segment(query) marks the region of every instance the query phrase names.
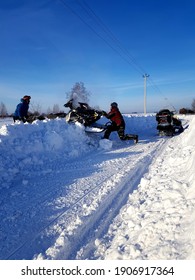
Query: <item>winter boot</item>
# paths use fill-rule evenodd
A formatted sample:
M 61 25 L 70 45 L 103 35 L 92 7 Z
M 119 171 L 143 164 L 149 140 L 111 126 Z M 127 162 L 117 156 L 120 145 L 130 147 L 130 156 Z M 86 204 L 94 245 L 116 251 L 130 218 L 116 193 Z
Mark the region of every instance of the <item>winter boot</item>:
M 122 140 L 134 140 L 134 143 L 137 143 L 138 141 L 138 135 L 130 134 L 126 134 Z
M 138 135 L 135 135 L 134 138 L 134 143 L 137 144 L 138 142 Z

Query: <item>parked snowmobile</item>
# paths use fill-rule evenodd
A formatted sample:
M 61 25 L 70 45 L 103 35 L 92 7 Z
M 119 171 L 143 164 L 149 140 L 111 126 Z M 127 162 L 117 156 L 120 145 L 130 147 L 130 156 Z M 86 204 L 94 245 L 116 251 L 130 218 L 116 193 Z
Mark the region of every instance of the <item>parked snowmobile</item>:
M 173 136 L 174 134 L 183 132 L 183 129 L 181 121 L 178 118 L 174 117 L 173 112 L 172 112 L 167 109 L 161 109 L 156 115 L 156 121 L 158 122 L 157 129 L 159 131 L 159 135 L 162 136 Z
M 47 115 L 40 115 L 36 116 L 38 115 L 29 114 L 27 120 L 26 118 L 26 122 L 31 123 L 32 123 L 37 120 L 43 121 L 44 120 L 49 119 L 64 118 L 65 118 L 66 114 L 64 113 L 51 113 Z
M 103 114 L 102 111 L 99 111 L 90 107 L 87 103 L 78 102 L 78 105 L 75 109 L 75 106 L 73 104 L 73 98 L 63 105 L 66 107 L 69 107 L 70 109 L 66 116 L 66 121 L 69 123 L 73 123 L 78 122 L 82 124 L 86 127 L 98 128 L 96 129 L 98 130 L 93 132 L 101 132 L 106 129 L 106 125 L 99 124 L 95 123 L 100 119 Z

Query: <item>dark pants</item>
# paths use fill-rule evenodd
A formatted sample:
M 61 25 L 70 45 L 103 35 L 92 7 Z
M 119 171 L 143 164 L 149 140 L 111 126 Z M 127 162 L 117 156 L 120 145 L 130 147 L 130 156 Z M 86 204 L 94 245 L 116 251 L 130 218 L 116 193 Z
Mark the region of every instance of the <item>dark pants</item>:
M 104 134 L 104 138 L 108 140 L 111 133 L 112 132 L 117 131 L 118 134 L 120 139 L 123 140 L 136 140 L 136 144 L 138 141 L 138 136 L 133 134 L 125 134 L 125 124 L 123 124 L 119 126 L 118 126 L 114 123 L 112 123 L 112 124 L 108 126 Z
M 108 126 L 105 132 L 104 137 L 105 139 L 109 139 L 109 137 L 111 133 L 112 132 L 117 131 L 118 134 L 121 140 L 124 140 L 125 135 L 124 134 L 125 129 L 125 125 L 118 126 L 114 123 L 112 123 L 112 124 Z

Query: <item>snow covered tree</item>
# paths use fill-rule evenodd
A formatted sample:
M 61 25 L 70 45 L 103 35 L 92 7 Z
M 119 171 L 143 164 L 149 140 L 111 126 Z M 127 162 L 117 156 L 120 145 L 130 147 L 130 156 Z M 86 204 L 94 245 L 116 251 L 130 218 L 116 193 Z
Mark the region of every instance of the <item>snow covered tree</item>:
M 71 91 L 67 93 L 67 96 L 68 100 L 73 99 L 73 103 L 76 104 L 79 102 L 88 103 L 89 101 L 90 92 L 86 90 L 86 89 L 83 82 L 76 82 Z M 75 107 L 77 107 L 76 105 Z
M 0 104 L 0 117 L 6 117 L 8 115 L 6 107 L 4 103 L 2 101 Z

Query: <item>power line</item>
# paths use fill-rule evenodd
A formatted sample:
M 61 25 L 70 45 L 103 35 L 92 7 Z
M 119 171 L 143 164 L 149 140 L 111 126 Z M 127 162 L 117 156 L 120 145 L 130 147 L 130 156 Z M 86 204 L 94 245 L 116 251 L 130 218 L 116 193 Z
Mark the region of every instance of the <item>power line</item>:
M 146 73 L 145 72 L 145 71 L 142 67 L 142 66 L 138 64 L 138 63 L 135 59 L 129 52 L 127 49 L 122 46 L 120 41 L 118 39 L 113 33 L 103 22 L 95 13 L 84 0 L 82 1 L 84 4 L 84 5 L 78 0 L 77 1 L 78 4 L 87 12 L 89 16 L 93 16 L 92 17 L 97 23 L 100 27 L 102 27 L 105 32 L 116 44 L 123 53 L 127 55 L 127 56 L 130 60 L 133 65 L 140 74 Z
M 135 69 L 139 74 L 143 76 L 146 72 L 144 69 L 135 59 L 129 52 L 126 48 L 123 47 L 121 43 L 113 33 L 103 22 L 96 14 L 88 4 L 83 0 L 82 3 L 78 0 L 75 0 L 84 12 L 93 20 L 94 20 L 98 27 L 103 30 L 103 32 L 109 37 L 107 38 L 105 39 L 104 35 L 98 33 L 96 29 L 91 25 L 93 24 L 88 24 L 86 18 L 84 18 L 69 5 L 67 4 L 66 0 L 58 0 L 77 17 L 97 36 L 102 40 L 115 52 L 125 61 Z M 155 92 L 159 92 L 163 97 L 164 99 L 168 100 L 168 98 L 164 97 L 160 89 L 159 88 L 149 76 L 148 77 L 148 81 L 151 86 L 155 91 Z M 175 109 L 173 105 L 171 104 L 169 105 Z M 112 41 L 108 41 L 108 38 L 110 40 Z
M 126 52 L 128 59 L 118 51 L 116 47 L 113 46 L 113 42 L 111 43 L 96 31 L 92 26 L 87 23 L 86 19 L 82 19 L 84 18 L 78 14 L 74 9 L 67 4 L 65 0 L 58 0 L 67 8 L 75 15 L 94 33 L 102 40 L 114 51 L 124 60 L 130 65 L 134 67 L 137 72 L 142 75 L 144 72 L 143 68 L 142 70 L 141 68 L 132 56 L 130 56 L 129 52 L 128 54 L 126 49 L 125 51 L 120 44 L 119 40 L 114 37 L 114 36 L 108 29 L 98 18 L 92 10 L 91 8 L 88 8 L 88 10 L 81 4 L 77 1 L 77 2 L 84 11 L 87 12 L 88 15 L 92 17 L 93 21 L 94 19 L 101 28 L 102 26 L 104 31 L 114 42 L 115 40 L 115 46 L 117 41 L 119 49 L 125 53 Z M 89 6 L 85 3 L 85 5 Z
M 167 97 L 164 96 L 162 92 L 157 85 L 153 82 L 152 78 L 151 79 L 150 77 L 148 81 L 151 86 L 156 91 L 154 92 L 159 92 L 159 93 L 163 98 L 165 101 L 166 99 L 170 107 L 171 106 L 174 110 L 175 111 L 176 111 L 175 107 L 169 102 Z

